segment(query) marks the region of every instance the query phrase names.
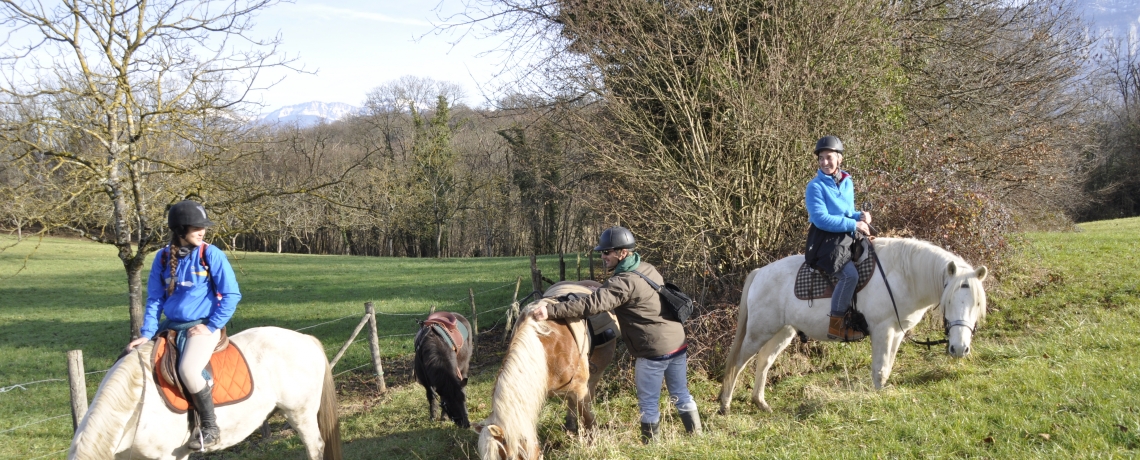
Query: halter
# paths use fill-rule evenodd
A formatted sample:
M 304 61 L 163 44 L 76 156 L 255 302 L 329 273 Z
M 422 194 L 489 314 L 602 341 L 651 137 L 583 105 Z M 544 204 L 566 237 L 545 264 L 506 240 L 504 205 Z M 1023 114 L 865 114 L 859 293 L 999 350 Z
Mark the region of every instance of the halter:
M 947 308 L 940 304 L 939 306 L 943 311 L 944 333 L 947 338 L 929 341 L 922 341 L 912 340 L 914 344 L 929 346 L 949 343 L 948 338 L 953 327 L 964 327 L 970 330 L 971 334 L 975 333 L 976 329 L 976 324 L 972 325 L 967 320 L 958 320 L 950 321 L 946 316 Z M 966 288 L 970 288 L 968 280 L 964 280 L 958 289 Z M 948 285 L 944 285 L 944 290 Z

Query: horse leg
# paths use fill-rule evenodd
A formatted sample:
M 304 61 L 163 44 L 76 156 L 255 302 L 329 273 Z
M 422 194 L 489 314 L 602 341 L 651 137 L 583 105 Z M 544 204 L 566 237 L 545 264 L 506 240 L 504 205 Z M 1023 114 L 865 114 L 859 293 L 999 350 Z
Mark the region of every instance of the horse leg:
M 795 328 L 785 325 L 772 336 L 761 348 L 757 355 L 753 395 L 752 400 L 758 407 L 767 412 L 771 412 L 771 408 L 766 402 L 764 396 L 768 371 L 778 355 L 788 346 L 796 335 Z
M 429 404 L 429 421 L 435 421 L 441 417 L 439 402 L 436 397 L 435 393 L 431 387 L 432 386 L 425 385 L 426 398 Z
M 895 333 L 891 327 L 887 326 L 886 327 L 878 328 L 872 336 L 872 382 L 875 389 L 880 390 L 885 385 L 893 367 L 894 355 L 897 351 L 899 341 L 896 340 Z M 902 338 L 902 334 L 898 334 L 898 338 Z
M 747 363 L 758 352 L 763 340 L 755 340 L 745 332 L 740 332 L 734 343 L 726 362 L 726 367 L 720 397 L 720 414 L 724 415 L 728 414 L 734 389 L 740 374 Z
M 313 407 L 294 410 L 282 410 L 289 424 L 297 433 L 306 449 L 310 460 L 318 460 L 322 458 L 322 454 L 324 447 L 324 442 L 321 436 L 317 420 L 317 407 Z M 319 404 L 319 398 L 314 398 L 318 404 Z
M 888 338 L 887 343 L 888 349 L 885 362 L 881 372 L 881 384 L 885 386 L 893 370 L 893 367 L 896 361 L 897 353 L 905 336 L 905 332 L 900 332 L 896 331 L 891 327 L 886 334 Z

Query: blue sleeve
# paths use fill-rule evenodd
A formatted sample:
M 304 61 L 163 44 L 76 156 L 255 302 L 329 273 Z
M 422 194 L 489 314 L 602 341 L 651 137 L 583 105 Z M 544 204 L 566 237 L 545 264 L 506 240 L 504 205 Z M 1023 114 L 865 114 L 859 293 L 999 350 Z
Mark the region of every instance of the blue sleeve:
M 157 331 L 159 317 L 162 306 L 166 299 L 166 293 L 163 283 L 163 274 L 164 268 L 162 262 L 162 254 L 168 250 L 164 248 L 158 251 L 155 255 L 151 268 L 147 284 L 147 298 L 144 311 L 143 322 L 140 332 L 140 336 L 151 339 Z
M 849 203 L 849 207 L 850 209 L 847 216 L 858 222 L 861 218 L 862 212 L 858 211 L 855 205 L 853 179 L 849 178 L 844 182 L 847 182 L 844 187 L 844 197 Z
M 820 185 L 815 180 L 808 184 L 805 195 L 805 203 L 809 216 L 810 222 L 820 229 L 831 232 L 841 233 L 851 232 L 855 231 L 856 220 L 842 215 L 834 215 L 830 214 L 825 199 L 825 194 Z
M 213 332 L 225 326 L 231 319 L 241 298 L 240 292 L 233 269 L 224 253 L 219 249 L 212 245 L 207 248 L 205 255 L 210 268 L 210 275 L 213 279 L 212 291 L 215 287 L 222 297 L 215 305 L 205 324 Z M 213 296 L 212 300 L 217 298 Z

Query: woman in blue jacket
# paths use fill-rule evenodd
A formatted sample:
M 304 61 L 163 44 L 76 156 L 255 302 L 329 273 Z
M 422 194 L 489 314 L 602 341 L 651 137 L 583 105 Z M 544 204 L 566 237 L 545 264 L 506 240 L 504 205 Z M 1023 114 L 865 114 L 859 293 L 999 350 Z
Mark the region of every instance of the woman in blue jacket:
M 819 167 L 816 177 L 807 184 L 805 202 L 811 223 L 818 229 L 835 233 L 848 233 L 853 235 L 857 232 L 870 235 L 871 216 L 869 212 L 856 210 L 851 175 L 839 168 L 843 159 L 843 144 L 836 136 L 825 136 L 818 140 L 815 149 Z M 832 295 L 828 338 L 849 341 L 862 340 L 863 333 L 846 327 L 844 318 L 850 307 L 858 280 L 858 273 L 853 261 L 848 261 L 835 275 L 839 278 Z
M 206 228 L 213 225 L 201 204 L 188 200 L 174 204 L 168 212 L 168 225 L 172 232 L 171 244 L 158 252 L 152 264 L 147 289 L 148 295 L 140 337 L 130 342 L 127 347 L 128 351 L 150 340 L 161 330 L 179 330 L 179 340 L 184 340 L 178 368 L 183 384 L 191 395 L 200 420 L 200 429 L 191 436 L 189 447 L 196 450 L 205 449 L 217 443 L 219 437 L 212 397 L 212 384 L 203 377 L 203 371 L 220 339 L 221 331 L 233 315 L 241 296 L 232 268 L 223 252 L 203 241 Z M 160 324 L 160 314 L 166 317 Z

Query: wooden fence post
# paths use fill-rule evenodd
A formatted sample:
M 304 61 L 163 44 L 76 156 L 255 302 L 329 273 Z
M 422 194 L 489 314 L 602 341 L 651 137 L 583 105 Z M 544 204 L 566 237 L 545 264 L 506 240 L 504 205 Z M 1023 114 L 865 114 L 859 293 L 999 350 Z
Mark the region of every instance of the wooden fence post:
M 580 253 L 576 253 L 577 281 L 581 281 L 582 277 L 581 264 L 581 260 Z
M 430 316 L 435 313 L 436 307 L 436 305 L 431 305 L 429 311 L 429 315 L 427 316 Z
M 477 337 L 479 328 L 478 323 L 478 318 L 477 313 L 474 293 L 472 288 L 469 288 L 469 296 L 471 309 L 472 321 L 473 325 L 472 338 L 473 346 L 477 346 Z
M 346 342 L 338 352 L 330 363 L 330 369 L 335 367 L 337 363 L 342 357 L 346 351 L 353 342 L 361 330 L 368 321 L 371 316 L 366 313 L 356 327 Z
M 530 256 L 531 272 L 531 276 L 533 292 L 543 292 L 542 286 L 541 271 L 537 267 L 536 255 L 532 254 Z
M 559 255 L 559 281 L 565 281 L 566 277 L 566 266 L 564 258 L 564 254 L 560 250 Z
M 512 303 L 507 312 L 507 316 L 505 328 L 502 337 L 502 343 L 506 343 L 510 336 L 513 330 L 513 324 L 517 319 L 519 313 L 518 296 L 519 290 L 521 286 L 521 276 L 517 276 L 516 287 L 512 299 Z
M 383 393 L 387 391 L 382 366 L 378 338 L 377 325 L 373 303 L 370 301 L 365 303 L 366 316 L 368 317 L 370 338 L 370 346 L 371 354 L 378 382 L 378 390 Z
M 87 394 L 84 367 L 82 354 L 82 350 L 71 350 L 67 352 L 67 363 L 69 380 L 73 426 L 73 432 L 77 429 L 78 425 L 84 416 L 88 408 Z

